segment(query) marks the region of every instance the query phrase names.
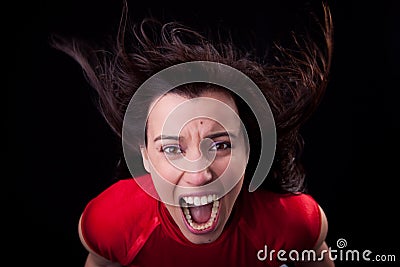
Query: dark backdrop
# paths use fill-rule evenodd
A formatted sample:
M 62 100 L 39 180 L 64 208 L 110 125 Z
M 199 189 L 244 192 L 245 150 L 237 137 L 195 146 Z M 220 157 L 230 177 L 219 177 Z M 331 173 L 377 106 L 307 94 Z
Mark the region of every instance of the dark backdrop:
M 3 176 L 8 183 L 1 188 L 5 191 L 5 221 L 12 224 L 5 229 L 7 256 L 18 266 L 36 264 L 43 266 L 83 266 L 86 254 L 78 239 L 77 226 L 79 216 L 88 201 L 113 182 L 114 167 L 118 157 L 118 142 L 96 109 L 94 102 L 94 93 L 84 79 L 80 67 L 69 57 L 49 47 L 48 38 L 52 32 L 101 42 L 106 33 L 115 33 L 121 9 L 119 0 L 66 1 L 33 1 L 17 2 L 3 11 L 10 16 L 5 25 L 2 42 L 7 47 L 1 52 L 7 60 L 5 66 L 7 80 L 8 106 L 7 128 L 8 132 L 7 174 Z M 335 249 L 338 238 L 346 238 L 349 249 L 370 250 L 377 254 L 395 254 L 399 263 L 397 191 L 399 150 L 398 76 L 400 55 L 399 21 L 394 2 L 384 1 L 369 3 L 362 1 L 330 1 L 335 27 L 335 46 L 331 80 L 321 106 L 302 130 L 305 141 L 304 162 L 308 172 L 307 180 L 310 191 L 325 210 L 329 221 L 328 244 Z M 230 29 L 237 43 L 245 47 L 253 41 L 259 53 L 267 48 L 272 39 L 281 37 L 300 22 L 303 8 L 319 7 L 319 1 L 265 1 L 264 5 L 247 2 L 223 4 L 199 2 L 189 2 L 174 6 L 160 6 L 150 1 L 137 2 L 129 1 L 130 15 L 136 22 L 148 14 L 166 20 L 174 18 L 200 29 L 217 26 L 223 29 Z M 394 266 L 394 263 L 359 262 L 337 262 L 337 266 Z

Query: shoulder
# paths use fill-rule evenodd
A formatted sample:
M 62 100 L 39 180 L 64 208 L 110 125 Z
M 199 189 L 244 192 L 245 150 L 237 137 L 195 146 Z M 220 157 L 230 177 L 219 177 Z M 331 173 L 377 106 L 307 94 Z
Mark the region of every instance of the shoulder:
M 286 193 L 282 194 L 264 190 L 260 190 L 252 193 L 246 193 L 246 201 L 249 201 L 254 208 L 258 208 L 262 210 L 266 210 L 271 213 L 286 219 L 286 221 L 290 220 L 294 217 L 300 216 L 305 219 L 312 219 L 315 215 L 319 215 L 319 206 L 317 202 L 310 194 L 302 193 Z
M 137 242 L 138 239 L 145 241 L 148 238 L 143 236 L 144 233 L 150 235 L 153 229 L 158 225 L 157 208 L 157 201 L 145 192 L 141 188 L 134 179 L 127 179 L 116 182 L 90 201 L 85 208 L 82 214 L 79 227 L 82 241 L 90 250 L 112 261 L 122 262 L 127 261 L 136 254 L 143 244 Z
M 268 191 L 259 190 L 252 193 L 246 193 L 246 205 L 251 212 L 247 216 L 247 220 L 252 220 L 249 223 L 257 225 L 257 231 L 264 234 L 259 242 L 263 243 L 267 240 L 276 247 L 287 247 L 293 249 L 302 249 L 313 248 L 317 241 L 320 235 L 322 218 L 321 210 L 317 202 L 311 195 L 304 193 L 289 193 L 281 194 Z
M 321 210 L 316 200 L 311 195 L 304 193 L 299 193 L 297 194 L 292 194 L 283 196 L 282 199 L 285 207 L 282 220 L 285 221 L 287 241 L 290 246 L 299 249 L 313 249 L 319 237 L 321 229 Z
M 96 220 L 97 224 L 102 223 L 116 223 L 116 219 L 127 219 L 132 216 L 135 217 L 143 215 L 142 212 L 148 210 L 150 206 L 154 205 L 155 200 L 142 190 L 135 180 L 133 178 L 129 179 L 119 180 L 90 201 L 85 208 L 83 214 L 83 218 L 86 220 L 91 219 Z

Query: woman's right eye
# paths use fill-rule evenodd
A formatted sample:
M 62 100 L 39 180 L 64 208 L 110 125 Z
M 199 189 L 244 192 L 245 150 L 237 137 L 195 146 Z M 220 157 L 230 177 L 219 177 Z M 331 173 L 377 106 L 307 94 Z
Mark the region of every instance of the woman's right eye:
M 167 154 L 174 155 L 181 154 L 182 152 L 182 151 L 179 145 L 166 145 L 162 147 L 162 152 L 166 153 Z

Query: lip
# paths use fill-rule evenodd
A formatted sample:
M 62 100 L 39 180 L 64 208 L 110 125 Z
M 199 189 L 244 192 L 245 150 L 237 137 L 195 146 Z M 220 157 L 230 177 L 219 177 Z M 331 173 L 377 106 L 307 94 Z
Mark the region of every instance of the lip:
M 198 230 L 193 228 L 188 222 L 183 211 L 182 205 L 181 207 L 180 205 L 182 220 L 183 220 L 185 225 L 190 232 L 197 235 L 201 235 L 209 233 L 215 230 L 219 222 L 220 213 L 222 204 L 220 199 L 216 198 L 219 202 L 218 211 L 217 210 L 217 215 L 214 220 L 211 226 L 204 230 Z M 202 196 L 205 194 L 203 193 L 197 195 L 196 194 L 184 195 L 181 196 L 182 198 L 186 196 Z

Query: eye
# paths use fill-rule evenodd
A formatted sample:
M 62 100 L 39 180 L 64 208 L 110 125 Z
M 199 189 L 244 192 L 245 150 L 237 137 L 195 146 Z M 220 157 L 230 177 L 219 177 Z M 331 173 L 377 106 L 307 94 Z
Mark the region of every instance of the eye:
M 166 145 L 162 147 L 162 152 L 163 152 L 170 155 L 174 155 L 181 154 L 182 152 L 182 151 L 179 145 Z
M 210 148 L 210 152 L 211 151 L 226 150 L 231 148 L 231 143 L 223 141 L 219 142 L 214 142 Z

